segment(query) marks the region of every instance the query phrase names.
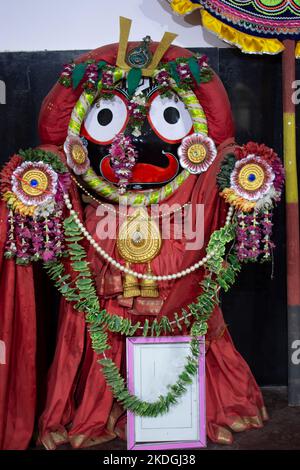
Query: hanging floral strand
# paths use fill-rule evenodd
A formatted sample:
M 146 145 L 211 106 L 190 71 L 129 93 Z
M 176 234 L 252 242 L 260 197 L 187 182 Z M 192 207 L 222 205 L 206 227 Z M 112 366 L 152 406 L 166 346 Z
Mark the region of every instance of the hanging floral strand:
M 133 145 L 131 137 L 121 133 L 116 135 L 111 145 L 109 150 L 111 165 L 118 180 L 119 191 L 121 195 L 126 191 L 126 187 L 128 184 L 132 176 L 132 170 L 136 163 L 138 154 Z
M 284 181 L 284 171 L 282 163 L 273 149 L 249 141 L 249 143 L 236 149 L 235 154 L 227 155 L 222 163 L 220 172 L 216 178 L 223 198 L 228 203 L 236 208 L 237 230 L 237 254 L 240 261 L 268 261 L 271 256 L 271 251 L 275 244 L 271 241 L 272 227 L 272 215 L 271 210 L 280 199 Z

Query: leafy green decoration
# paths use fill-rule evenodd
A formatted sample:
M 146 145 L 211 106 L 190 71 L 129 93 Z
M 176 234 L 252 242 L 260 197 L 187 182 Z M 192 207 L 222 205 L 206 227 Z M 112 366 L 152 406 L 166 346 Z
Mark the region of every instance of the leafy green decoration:
M 83 63 L 76 64 L 72 72 L 72 79 L 73 89 L 76 89 L 79 85 L 85 74 L 86 68 L 88 64 L 87 62 L 83 62 Z
M 142 75 L 142 70 L 138 68 L 131 68 L 128 74 L 127 78 L 128 88 L 128 92 L 129 96 L 132 96 L 136 90 L 140 82 Z
M 219 300 L 219 289 L 228 290 L 233 283 L 241 267 L 237 257 L 234 253 L 229 254 L 224 264 L 225 245 L 234 239 L 235 233 L 233 225 L 228 225 L 214 232 L 211 237 L 207 249 L 207 253 L 214 251 L 212 258 L 207 262 L 210 271 L 201 282 L 202 293 L 188 307 L 189 312 L 182 310 L 185 325 L 190 326 L 189 313 L 193 318 L 193 322 L 190 332 L 192 338 L 190 344 L 190 352 L 183 370 L 175 384 L 169 386 L 167 394 L 152 402 L 147 402 L 130 393 L 117 367 L 112 360 L 106 357 L 105 352 L 111 347 L 108 343 L 108 331 L 129 336 L 133 336 L 140 326 L 139 322 L 133 326 L 130 319 L 124 318 L 117 315 L 111 315 L 105 310 L 101 310 L 96 290 L 92 279 L 92 275 L 85 250 L 80 243 L 83 237 L 72 215 L 64 221 L 65 238 L 68 248 L 68 253 L 73 274 L 65 274 L 65 265 L 60 261 L 56 261 L 44 263 L 44 267 L 60 292 L 66 300 L 74 303 L 74 308 L 84 313 L 92 343 L 92 347 L 96 354 L 103 355 L 105 357 L 98 361 L 101 365 L 105 378 L 115 397 L 124 407 L 138 415 L 143 416 L 155 417 L 168 411 L 171 405 L 177 403 L 179 398 L 185 393 L 187 387 L 191 382 L 198 369 L 199 347 L 198 337 L 207 334 L 207 322 Z M 161 332 L 165 334 L 174 331 L 168 317 L 164 316 L 159 321 L 155 320 L 149 326 L 149 319 L 144 322 L 143 335 L 159 336 Z M 175 312 L 175 323 L 178 329 L 182 329 L 179 317 Z
M 230 153 L 225 156 L 221 165 L 221 167 L 220 171 L 216 177 L 217 183 L 221 191 L 222 191 L 226 188 L 230 188 L 230 177 L 233 170 L 236 162 L 236 158 L 234 154 Z
M 34 149 L 30 148 L 25 150 L 20 149 L 18 153 L 25 161 L 37 162 L 42 161 L 47 164 L 51 165 L 54 171 L 61 173 L 67 173 L 68 169 L 57 155 L 51 152 L 40 149 Z
M 190 57 L 188 60 L 188 64 L 191 72 L 197 84 L 200 84 L 201 80 L 201 76 L 200 69 L 197 59 L 194 57 Z
M 105 61 L 100 61 L 97 63 L 98 71 L 98 80 L 101 80 L 104 67 L 107 65 Z
M 168 66 L 170 73 L 171 76 L 174 80 L 177 86 L 180 86 L 181 84 L 180 76 L 179 75 L 177 71 L 177 66 L 175 61 L 170 61 L 168 64 Z
M 199 346 L 198 338 L 194 338 L 191 340 L 190 355 L 184 368 L 174 385 L 168 385 L 169 392 L 164 396 L 161 395 L 155 402 L 147 402 L 140 399 L 136 396 L 130 393 L 126 387 L 124 379 L 120 375 L 118 368 L 111 359 L 106 358 L 99 361 L 102 366 L 103 372 L 107 382 L 111 388 L 114 395 L 125 408 L 140 416 L 156 417 L 163 414 L 167 413 L 172 405 L 176 404 L 181 397 L 186 391 L 188 385 L 192 383 L 193 377 L 197 372 L 198 368 Z

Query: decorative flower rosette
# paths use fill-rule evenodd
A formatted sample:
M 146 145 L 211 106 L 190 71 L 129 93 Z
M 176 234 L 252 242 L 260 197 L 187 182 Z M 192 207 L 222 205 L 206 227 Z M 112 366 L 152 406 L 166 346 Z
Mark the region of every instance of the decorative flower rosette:
M 214 141 L 210 138 L 203 134 L 197 133 L 189 135 L 183 139 L 177 151 L 179 158 L 181 166 L 192 174 L 199 174 L 206 171 L 210 166 L 213 162 L 217 154 L 217 150 Z
M 54 199 L 57 189 L 57 173 L 53 171 L 50 165 L 42 162 L 24 162 L 13 172 L 11 182 L 12 180 L 12 190 L 18 200 L 19 199 L 25 206 L 41 206 Z
M 64 149 L 67 159 L 67 163 L 69 167 L 73 170 L 76 175 L 82 175 L 87 171 L 90 166 L 90 162 L 88 156 L 88 152 L 86 146 L 81 138 L 77 136 L 69 135 L 66 140 L 64 145 Z
M 62 255 L 64 250 L 62 223 L 63 207 L 63 196 L 70 184 L 70 178 L 66 168 L 55 154 L 38 149 L 34 150 L 29 149 L 14 156 L 1 172 L 0 177 L 0 182 L 2 197 L 6 202 L 9 210 L 8 215 L 8 228 L 5 254 L 7 258 L 16 257 L 17 264 L 27 264 L 32 261 L 38 260 L 51 261 Z
M 237 162 L 231 176 L 231 187 L 239 196 L 251 201 L 256 201 L 261 200 L 265 196 L 271 193 L 273 187 L 272 184 L 275 176 L 270 165 L 259 157 L 255 155 L 249 155 L 249 156 L 238 161 Z
M 223 198 L 236 209 L 237 231 L 237 252 L 240 260 L 255 261 L 262 255 L 262 260 L 269 260 L 274 245 L 270 239 L 272 231 L 272 210 L 281 197 L 284 181 L 284 168 L 278 156 L 273 150 L 262 144 L 260 145 L 253 142 L 249 143 L 236 149 L 234 154 L 230 154 L 226 156 L 221 166 L 221 170 L 217 177 L 218 184 Z

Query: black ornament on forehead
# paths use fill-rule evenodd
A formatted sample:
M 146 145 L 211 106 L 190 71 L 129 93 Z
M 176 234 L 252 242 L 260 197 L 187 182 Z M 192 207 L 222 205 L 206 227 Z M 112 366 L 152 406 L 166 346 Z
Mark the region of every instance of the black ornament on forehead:
M 145 36 L 147 37 L 143 38 L 143 42 L 141 43 L 137 46 L 129 51 L 126 57 L 126 61 L 129 66 L 135 68 L 146 68 L 150 63 L 152 59 L 152 54 L 149 48 L 149 43 L 150 45 L 151 40 L 150 36 Z
M 147 99 L 159 88 L 157 84 L 153 78 L 147 77 L 142 77 L 136 90 L 136 93 L 143 92 Z M 131 97 L 128 92 L 128 88 L 127 79 L 121 79 L 115 88 L 115 90 L 122 94 L 128 99 L 132 98 Z

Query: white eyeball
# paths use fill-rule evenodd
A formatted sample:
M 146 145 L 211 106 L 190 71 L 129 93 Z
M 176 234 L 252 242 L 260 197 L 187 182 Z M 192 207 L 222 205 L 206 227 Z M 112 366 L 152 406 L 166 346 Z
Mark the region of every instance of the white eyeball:
M 193 122 L 189 112 L 186 108 L 184 104 L 180 99 L 176 99 L 172 97 L 163 97 L 156 92 L 153 96 L 150 102 L 150 108 L 148 116 L 149 123 L 156 134 L 163 140 L 170 143 L 175 143 L 179 142 L 193 130 Z
M 86 117 L 83 124 L 82 134 L 90 141 L 104 145 L 111 143 L 115 136 L 123 131 L 127 124 L 129 116 L 128 113 L 128 104 L 125 97 L 119 93 L 115 92 L 113 98 L 109 99 L 102 99 L 93 105 Z

